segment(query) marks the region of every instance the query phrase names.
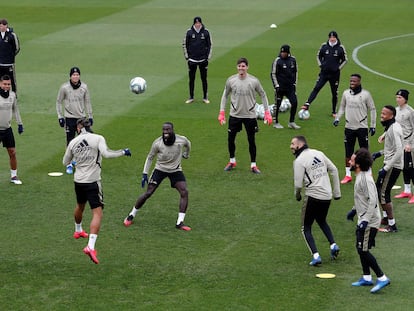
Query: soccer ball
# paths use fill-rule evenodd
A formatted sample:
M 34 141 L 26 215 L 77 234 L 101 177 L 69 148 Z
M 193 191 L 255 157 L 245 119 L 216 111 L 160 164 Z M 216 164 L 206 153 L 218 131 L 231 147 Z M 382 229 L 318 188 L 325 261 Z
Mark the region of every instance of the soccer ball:
M 284 112 L 288 111 L 291 107 L 291 103 L 290 103 L 289 99 L 285 98 L 286 99 L 283 99 L 279 108 L 279 112 Z
M 134 77 L 130 82 L 130 89 L 133 93 L 138 94 L 144 93 L 147 87 L 146 80 L 141 77 Z
M 310 118 L 310 114 L 309 110 L 301 109 L 298 113 L 298 115 L 299 119 L 304 120 L 306 120 Z

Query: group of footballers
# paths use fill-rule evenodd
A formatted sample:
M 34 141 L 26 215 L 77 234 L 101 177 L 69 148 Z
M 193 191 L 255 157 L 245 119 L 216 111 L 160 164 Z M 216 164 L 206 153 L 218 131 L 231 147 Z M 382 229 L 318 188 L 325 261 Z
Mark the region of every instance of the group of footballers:
M 350 87 L 344 92 L 338 115 L 336 109 L 340 71 L 347 62 L 346 52 L 335 31 L 330 31 L 328 41 L 321 46 L 317 57 L 320 68 L 318 81 L 302 109 L 308 109 L 323 86 L 329 81 L 332 93 L 332 113 L 335 118 L 334 125 L 338 125 L 341 116 L 345 115 L 347 125 L 345 129 L 346 169 L 347 174 L 341 184 L 352 182 L 351 171 L 356 173 L 354 192 L 355 205 L 346 217 L 351 221 L 357 214 L 356 247 L 361 261 L 363 276 L 352 286 L 368 286 L 373 285 L 370 269 L 377 275 L 377 282 L 370 292 L 375 293 L 391 283 L 369 250 L 375 245 L 375 238 L 381 223 L 386 224 L 385 232 L 397 232 L 390 193 L 401 171 L 404 171 L 404 191 L 395 198 L 409 198 L 413 204 L 410 181 L 414 181 L 413 159 L 411 149 L 414 145 L 414 110 L 407 104 L 409 91 L 402 89 L 396 92 L 398 107 L 384 106 L 381 112 L 381 122 L 386 132 L 377 140 L 384 144 L 384 150 L 373 154 L 368 151 L 368 133 L 375 135 L 375 107 L 369 93 L 360 86 L 361 75 L 351 74 Z M 76 204 L 74 212 L 75 226 L 74 239 L 88 238 L 88 245 L 82 250 L 95 264 L 99 263 L 95 246 L 100 228 L 104 208 L 101 181 L 101 167 L 102 157 L 112 158 L 132 155 L 128 148 L 115 151 L 108 148 L 104 137 L 92 132 L 93 118 L 87 85 L 80 80 L 80 68 L 72 67 L 69 73 L 70 79 L 60 87 L 56 104 L 59 125 L 65 128 L 67 148 L 63 160 L 69 174 L 74 173 Z M 245 57 L 237 60 L 237 73 L 227 79 L 221 101 L 218 121 L 222 125 L 228 121 L 228 148 L 230 159 L 224 170 L 231 171 L 236 167 L 235 144 L 236 135 L 245 127 L 247 133 L 251 163 L 250 170 L 256 174 L 261 173 L 256 163 L 255 133 L 258 129 L 255 112 L 256 94 L 260 96 L 265 107 L 264 121 L 269 124 L 274 123 L 274 128 L 284 128 L 277 119 L 282 98 L 287 97 L 292 104 L 288 128 L 301 129 L 293 120 L 297 109 L 296 86 L 297 73 L 296 60 L 290 54 L 290 46 L 284 44 L 272 66 L 271 76 L 275 92 L 276 110 L 271 115 L 266 95 L 258 79 L 247 73 L 249 63 Z M 302 210 L 302 232 L 312 255 L 310 265 L 315 266 L 322 264 L 310 227 L 316 221 L 329 241 L 333 260 L 338 256 L 339 250 L 326 219 L 332 195 L 336 200 L 341 197 L 337 167 L 322 152 L 309 148 L 305 137 L 299 135 L 292 138 L 291 149 L 296 158 L 294 167 L 296 200 L 302 200 L 301 191 L 305 187 L 305 197 Z M 171 186 L 180 194 L 179 212 L 175 228 L 186 231 L 192 230 L 184 223 L 188 202 L 188 190 L 180 159 L 189 157 L 192 143 L 184 136 L 176 134 L 172 122 L 165 122 L 162 127 L 162 135 L 154 140 L 144 166 L 141 185 L 148 188 L 137 200 L 124 222 L 127 227 L 131 225 L 138 211 L 153 194 L 164 179 L 169 178 Z M 24 132 L 14 93 L 11 89 L 11 77 L 3 75 L 0 82 L 1 106 L 10 103 L 7 118 L 0 118 L 0 139 L 9 150 L 12 173 L 11 181 L 15 184 L 22 184 L 17 177 L 12 138 L 6 131 L 10 127 L 11 115 L 14 111 L 20 133 Z M 83 212 L 88 201 L 93 214 L 88 234 L 82 228 Z M 374 160 L 384 154 L 384 164 L 378 174 L 377 183 L 373 180 L 371 168 Z M 204 27 L 199 16 L 194 19 L 194 28 L 187 33 L 187 42 Z M 191 67 L 193 60 L 188 55 L 190 72 L 190 104 L 194 99 L 194 82 L 195 68 Z M 203 74 L 203 101 L 208 104 L 206 78 Z M 230 97 L 230 116 L 226 121 L 225 113 L 228 97 Z M 328 172 L 333 176 L 334 190 L 332 191 Z M 207 64 L 211 54 L 210 46 L 206 58 L 202 60 Z M 360 149 L 354 152 L 355 143 L 358 138 Z M 154 169 L 149 176 L 154 158 L 156 161 Z M 368 113 L 372 122 L 368 127 Z M 383 210 L 383 218 L 380 213 L 380 204 Z

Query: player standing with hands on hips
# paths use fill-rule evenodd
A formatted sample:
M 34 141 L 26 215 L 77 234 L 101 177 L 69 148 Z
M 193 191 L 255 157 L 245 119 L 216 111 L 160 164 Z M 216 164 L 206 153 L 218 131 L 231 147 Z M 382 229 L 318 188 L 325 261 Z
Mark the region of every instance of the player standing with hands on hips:
M 203 91 L 203 102 L 208 105 L 210 102 L 208 98 L 208 85 L 207 76 L 209 60 L 211 59 L 212 51 L 212 39 L 210 34 L 203 24 L 201 17 L 198 16 L 194 18 L 192 27 L 187 31 L 183 41 L 183 48 L 184 56 L 187 62 L 189 79 L 189 97 L 186 103 L 189 104 L 194 102 L 194 87 L 197 68 L 199 68 Z
M 59 90 L 56 102 L 56 108 L 59 124 L 62 128 L 65 127 L 66 137 L 66 146 L 74 138 L 77 132 L 77 120 L 81 118 L 89 118 L 90 127 L 93 123 L 92 109 L 89 92 L 86 82 L 81 82 L 80 77 L 81 73 L 79 67 L 72 67 L 69 73 L 70 79 L 61 86 Z M 69 174 L 73 174 L 73 164 L 69 163 L 65 171 Z
M 0 77 L 6 75 L 10 77 L 11 83 L 11 90 L 17 94 L 16 80 L 15 67 L 15 56 L 20 52 L 20 46 L 18 38 L 16 34 L 13 29 L 8 26 L 8 21 L 5 19 L 0 19 L 0 35 L 1 33 L 0 42 Z
M 322 44 L 317 54 L 317 62 L 320 68 L 320 72 L 315 86 L 308 98 L 302 109 L 309 109 L 310 104 L 315 100 L 319 92 L 327 82 L 329 82 L 332 96 L 332 116 L 335 117 L 336 113 L 336 107 L 338 99 L 338 90 L 340 79 L 340 72 L 347 62 L 347 54 L 345 48 L 340 41 L 336 31 L 331 31 L 328 35 L 328 41 Z
M 237 68 L 238 74 L 233 75 L 227 79 L 221 100 L 220 109 L 218 120 L 221 126 L 226 123 L 225 112 L 228 97 L 230 96 L 230 113 L 228 128 L 228 148 L 230 160 L 223 170 L 230 171 L 236 167 L 236 160 L 235 153 L 236 147 L 235 142 L 237 133 L 241 131 L 244 124 L 247 134 L 251 164 L 250 168 L 252 173 L 257 174 L 261 173 L 256 164 L 256 149 L 255 136 L 259 129 L 258 127 L 255 109 L 256 101 L 256 92 L 260 96 L 265 109 L 264 118 L 264 122 L 270 125 L 272 122 L 272 117 L 269 111 L 267 96 L 259 80 L 248 73 L 248 61 L 245 57 L 237 60 Z
M 302 198 L 301 192 L 304 187 L 305 195 L 302 208 L 302 233 L 308 247 L 312 254 L 312 259 L 308 265 L 315 266 L 320 265 L 322 261 L 312 234 L 312 226 L 314 221 L 316 221 L 330 244 L 330 254 L 332 259 L 336 259 L 339 253 L 340 249 L 335 242 L 333 234 L 329 225 L 326 221 L 332 197 L 332 193 L 335 200 L 340 199 L 341 195 L 338 171 L 333 162 L 320 151 L 308 147 L 305 136 L 295 136 L 291 141 L 290 148 L 293 154 L 296 158 L 294 162 L 294 184 L 296 200 L 301 202 Z M 333 185 L 333 194 L 330 179 L 328 174 L 331 174 Z
M 74 160 L 77 164 L 77 168 L 74 175 L 74 179 L 76 199 L 77 203 L 74 211 L 75 229 L 73 236 L 76 239 L 89 237 L 88 245 L 82 250 L 95 264 L 99 263 L 95 246 L 102 220 L 104 207 L 101 180 L 102 157 L 109 158 L 115 158 L 123 156 L 131 156 L 131 152 L 128 148 L 116 151 L 109 149 L 103 136 L 93 133 L 89 119 L 82 118 L 77 121 L 77 131 L 79 135 L 70 141 L 63 158 L 63 164 L 67 165 Z M 88 202 L 92 211 L 92 219 L 90 225 L 90 231 L 89 236 L 82 228 L 82 220 L 86 202 Z
M 273 127 L 279 129 L 284 127 L 278 122 L 278 115 L 282 100 L 284 96 L 290 101 L 291 105 L 288 127 L 294 129 L 301 129 L 295 122 L 295 118 L 298 102 L 296 93 L 297 73 L 297 67 L 296 58 L 290 54 L 290 45 L 281 45 L 279 56 L 272 62 L 271 78 L 275 92 L 275 100 L 276 108 L 273 112 L 274 123 Z
M 16 94 L 11 89 L 11 78 L 7 75 L 3 75 L 0 79 L 0 141 L 7 150 L 9 157 L 10 169 L 11 177 L 10 182 L 16 185 L 21 185 L 22 183 L 17 174 L 17 163 L 15 141 L 11 123 L 13 115 L 18 125 L 18 133 L 22 134 L 24 130 L 17 102 Z
M 372 137 L 375 133 L 376 129 L 376 109 L 371 93 L 361 87 L 361 76 L 358 74 L 352 74 L 350 78 L 350 87 L 343 93 L 338 113 L 333 123 L 334 127 L 338 126 L 340 120 L 343 115 L 345 115 L 345 128 L 344 133 L 345 155 L 345 169 L 346 173 L 345 177 L 341 180 L 341 184 L 345 184 L 351 182 L 352 178 L 349 161 L 354 151 L 356 141 L 358 138 L 359 147 L 368 149 L 369 144 L 368 131 Z M 368 115 L 370 120 L 368 127 Z
M 390 284 L 390 281 L 383 272 L 377 262 L 376 258 L 368 251 L 375 246 L 375 238 L 380 225 L 381 217 L 378 202 L 378 197 L 375 183 L 370 172 L 373 161 L 371 155 L 367 149 L 361 148 L 350 157 L 350 166 L 356 175 L 356 179 L 354 187 L 354 206 L 347 215 L 347 219 L 353 221 L 354 216 L 357 215 L 358 221 L 356 231 L 356 246 L 360 259 L 363 275 L 360 279 L 352 284 L 352 286 L 369 286 L 373 285 L 370 269 L 372 269 L 378 278 L 375 286 L 371 289 L 371 293 L 377 292 L 386 286 Z
M 155 139 L 149 152 L 146 159 L 143 171 L 141 183 L 143 189 L 147 183 L 147 190 L 137 200 L 129 215 L 124 220 L 124 224 L 127 228 L 132 224 L 133 220 L 139 210 L 154 193 L 165 178 L 169 178 L 171 187 L 176 189 L 180 193 L 179 210 L 176 226 L 176 229 L 187 231 L 191 230 L 190 226 L 185 225 L 184 222 L 188 205 L 188 193 L 186 181 L 181 164 L 182 158 L 189 159 L 191 148 L 191 142 L 184 136 L 179 135 L 174 133 L 174 125 L 170 122 L 164 122 L 162 129 L 162 136 Z M 155 166 L 150 178 L 148 180 L 148 174 L 151 168 L 154 158 L 157 158 Z

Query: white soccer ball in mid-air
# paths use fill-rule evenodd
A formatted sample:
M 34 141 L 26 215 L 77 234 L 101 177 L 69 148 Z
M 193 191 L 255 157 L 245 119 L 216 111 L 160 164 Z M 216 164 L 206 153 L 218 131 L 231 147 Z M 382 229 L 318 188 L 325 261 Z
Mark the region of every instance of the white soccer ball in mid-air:
M 147 84 L 145 80 L 141 77 L 134 77 L 130 82 L 130 89 L 133 93 L 138 94 L 144 93 L 147 87 Z
M 279 108 L 279 112 L 284 112 L 288 111 L 291 107 L 291 103 L 290 103 L 289 99 L 285 98 L 286 99 L 283 99 Z
M 301 109 L 298 113 L 298 115 L 299 119 L 304 120 L 306 120 L 310 118 L 310 114 L 309 110 L 303 109 Z

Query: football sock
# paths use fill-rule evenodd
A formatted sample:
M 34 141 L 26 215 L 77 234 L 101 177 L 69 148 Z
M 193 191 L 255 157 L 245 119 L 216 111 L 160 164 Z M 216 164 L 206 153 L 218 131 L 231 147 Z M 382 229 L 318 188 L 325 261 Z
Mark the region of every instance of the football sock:
M 129 215 L 131 215 L 135 218 L 136 215 L 138 211 L 139 210 L 134 207 L 136 206 L 134 206 Z
M 391 226 L 395 225 L 395 219 L 394 218 L 392 219 L 388 219 L 388 224 Z
M 379 277 L 378 280 L 381 281 L 386 281 L 387 279 L 386 275 L 384 273 L 383 276 Z
M 75 225 L 75 231 L 78 232 L 79 232 L 83 231 L 82 227 L 82 223 L 77 224 L 76 222 Z
M 383 211 L 383 217 L 386 218 L 387 218 L 387 212 L 385 211 Z
M 411 193 L 411 189 L 410 184 L 404 184 L 404 192 L 407 193 Z
M 251 168 L 258 166 L 256 164 L 256 162 L 251 162 Z
M 230 163 L 236 163 L 236 158 L 230 158 Z
M 319 257 L 319 253 L 317 252 L 313 254 L 313 258 L 316 259 Z
M 336 246 L 336 243 L 332 243 L 330 246 L 330 250 L 331 249 L 335 248 L 333 247 Z
M 352 177 L 351 176 L 351 172 L 350 167 L 346 167 L 346 176 Z
M 95 248 L 95 243 L 97 239 L 97 234 L 89 234 L 89 238 L 88 245 L 89 249 L 94 250 Z
M 364 280 L 369 282 L 372 281 L 372 276 L 370 275 L 363 275 L 363 278 Z
M 17 170 L 10 170 L 11 175 L 11 179 L 12 178 L 17 176 Z
M 186 213 L 181 213 L 181 211 L 178 215 L 177 224 L 178 225 L 182 222 L 184 222 L 185 214 Z

